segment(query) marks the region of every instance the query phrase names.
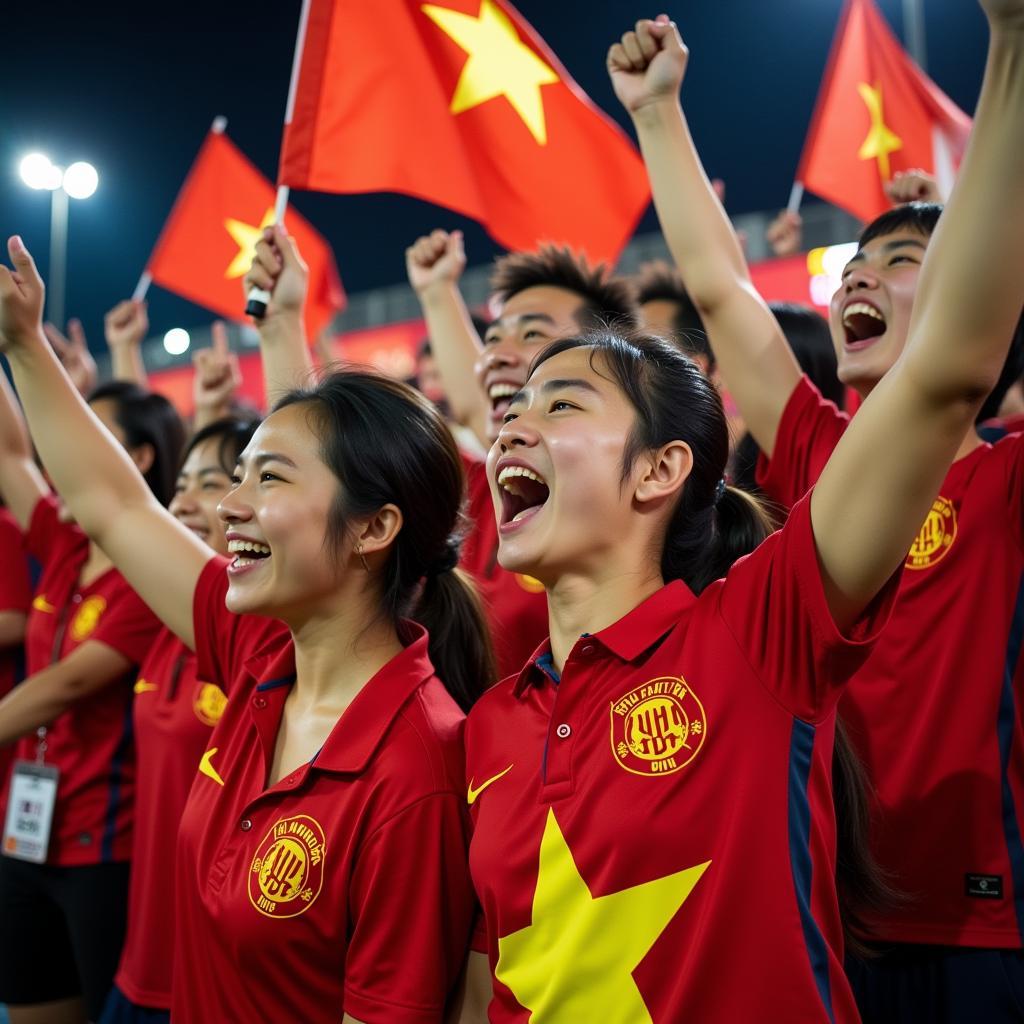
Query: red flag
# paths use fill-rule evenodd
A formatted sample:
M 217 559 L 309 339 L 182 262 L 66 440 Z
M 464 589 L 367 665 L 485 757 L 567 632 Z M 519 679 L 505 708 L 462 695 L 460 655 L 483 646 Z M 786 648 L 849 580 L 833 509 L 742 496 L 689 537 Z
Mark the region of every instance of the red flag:
M 222 132 L 210 131 L 185 182 L 148 263 L 147 271 L 156 283 L 229 319 L 242 320 L 245 302 L 241 280 L 251 264 L 254 247 L 263 227 L 274 223 L 275 188 Z M 316 337 L 346 302 L 331 249 L 324 238 L 298 213 L 289 207 L 284 221 L 310 271 L 305 319 L 308 338 Z
M 897 171 L 920 167 L 937 177 L 947 194 L 967 142 L 972 121 L 907 56 L 872 0 L 847 0 L 831 51 L 797 175 L 806 188 L 867 222 L 891 207 L 882 186 Z
M 645 166 L 626 135 L 588 99 L 543 41 L 506 0 L 444 0 L 439 4 L 410 0 L 311 0 L 291 118 L 285 129 L 279 181 L 292 187 L 339 193 L 394 191 L 422 198 L 480 221 L 494 238 L 509 248 L 530 250 L 543 240 L 569 244 L 596 260 L 615 260 L 650 200 Z

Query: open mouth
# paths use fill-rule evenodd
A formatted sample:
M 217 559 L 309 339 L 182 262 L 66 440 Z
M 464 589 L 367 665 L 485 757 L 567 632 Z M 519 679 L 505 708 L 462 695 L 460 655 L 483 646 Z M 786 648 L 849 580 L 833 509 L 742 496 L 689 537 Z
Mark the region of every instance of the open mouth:
M 228 552 L 235 556 L 231 564 L 232 569 L 240 569 L 252 566 L 265 559 L 270 557 L 271 553 L 269 546 L 254 541 L 234 539 L 228 542 Z
M 548 485 L 541 476 L 532 470 L 520 465 L 510 465 L 500 470 L 497 479 L 501 492 L 501 526 L 522 522 L 541 510 L 548 498 L 550 493 Z
M 852 302 L 844 309 L 842 322 L 845 334 L 845 346 L 849 351 L 867 347 L 885 332 L 887 326 L 884 317 L 875 307 L 863 302 Z
M 521 389 L 513 383 L 500 382 L 491 385 L 488 389 L 488 396 L 491 406 L 491 421 L 501 421 L 510 406 L 512 397 Z

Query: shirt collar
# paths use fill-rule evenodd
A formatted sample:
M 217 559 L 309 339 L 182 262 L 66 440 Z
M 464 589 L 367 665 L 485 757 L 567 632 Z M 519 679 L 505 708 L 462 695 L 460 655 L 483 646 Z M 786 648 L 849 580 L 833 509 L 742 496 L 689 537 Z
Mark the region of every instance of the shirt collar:
M 696 597 L 686 584 L 676 579 L 664 586 L 616 622 L 595 634 L 585 634 L 578 643 L 586 641 L 596 642 L 611 654 L 626 662 L 633 662 L 664 637 L 680 620 L 696 602 Z M 550 674 L 537 662 L 550 657 L 550 643 L 548 639 L 533 655 L 520 673 L 514 686 L 514 695 L 519 698 L 531 684 L 538 685 L 550 680 Z

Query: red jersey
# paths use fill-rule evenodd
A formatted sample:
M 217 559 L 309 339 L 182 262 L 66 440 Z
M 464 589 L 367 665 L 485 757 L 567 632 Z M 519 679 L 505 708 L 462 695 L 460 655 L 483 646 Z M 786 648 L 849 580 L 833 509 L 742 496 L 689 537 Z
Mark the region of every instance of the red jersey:
M 479 589 L 489 621 L 498 664 L 499 677 L 518 672 L 548 634 L 547 603 L 543 585 L 532 577 L 508 572 L 497 563 L 498 533 L 494 508 L 484 463 L 462 454 L 467 478 L 468 516 L 471 522 L 471 530 L 463 550 L 462 567 L 471 573 Z
M 558 681 L 546 652 L 483 696 L 470 713 L 467 729 L 467 772 L 473 825 L 471 871 L 484 913 L 486 944 L 495 978 L 491 1024 L 533 1021 L 724 1022 L 752 1021 L 851 1022 L 859 1020 L 842 965 L 842 937 L 834 879 L 836 833 L 830 780 L 835 707 L 845 681 L 867 656 L 887 615 L 895 587 L 892 581 L 846 637 L 836 631 L 823 593 L 807 501 L 796 507 L 788 524 L 697 597 L 680 581 L 668 584 L 612 626 L 577 641 Z
M 28 564 L 21 531 L 15 519 L 7 509 L 0 507 L 0 612 L 13 612 L 28 613 L 32 598 Z M 24 675 L 24 644 L 19 644 L 13 647 L 0 650 L 0 698 L 1 700 Z M 13 758 L 13 747 L 2 747 L 0 751 L 0 821 L 3 816 L 6 806 L 9 768 Z
M 133 713 L 137 750 L 137 777 L 134 834 L 126 936 L 115 983 L 131 1002 L 153 1008 L 170 1009 L 174 939 L 176 838 L 180 819 L 202 755 L 207 748 L 212 729 L 220 718 L 227 698 L 217 685 L 197 678 L 195 655 L 166 628 L 157 637 L 135 683 Z
M 461 738 L 464 716 L 432 671 L 424 630 L 409 624 L 409 645 L 367 684 L 344 713 L 316 757 L 275 784 L 266 785 L 285 701 L 296 676 L 291 637 L 276 637 L 255 657 L 236 650 L 230 640 L 235 616 L 224 608 L 227 579 L 217 558 L 203 572 L 194 598 L 198 656 L 234 672 L 230 699 L 203 758 L 181 823 L 178 863 L 178 920 L 172 1017 L 178 1023 L 218 1021 L 291 1021 L 336 1023 L 345 1012 L 368 1024 L 433 1024 L 442 1020 L 446 998 L 464 962 L 473 904 L 466 860 L 467 823 L 464 806 Z
M 71 866 L 130 860 L 135 773 L 132 716 L 132 690 L 137 670 L 134 666 L 120 679 L 76 703 L 53 722 L 47 731 L 45 761 L 58 767 L 60 776 L 47 863 Z M 89 538 L 75 525 L 58 521 L 56 502 L 49 496 L 37 502 L 26 537 L 26 548 L 43 566 L 27 625 L 26 642 L 27 672 L 30 676 L 67 656 L 85 641 L 98 641 L 115 650 L 136 666 L 142 662 L 161 625 L 119 572 L 111 568 L 87 586 L 79 585 L 79 575 L 89 555 Z M 16 757 L 34 761 L 38 742 L 34 735 L 21 739 L 16 746 Z
M 1020 837 L 1024 807 L 1024 738 L 1020 715 L 1022 688 L 1021 644 L 1024 637 L 1024 437 L 1015 434 L 993 445 L 986 444 L 954 463 L 909 554 L 892 623 L 852 682 L 840 709 L 877 792 L 872 838 L 873 853 L 909 900 L 891 913 L 869 919 L 873 934 L 883 941 L 1019 949 L 1024 935 L 1024 847 Z M 780 423 L 773 458 L 759 466 L 758 481 L 771 497 L 788 505 L 814 482 L 850 420 L 819 396 L 806 377 L 791 397 Z

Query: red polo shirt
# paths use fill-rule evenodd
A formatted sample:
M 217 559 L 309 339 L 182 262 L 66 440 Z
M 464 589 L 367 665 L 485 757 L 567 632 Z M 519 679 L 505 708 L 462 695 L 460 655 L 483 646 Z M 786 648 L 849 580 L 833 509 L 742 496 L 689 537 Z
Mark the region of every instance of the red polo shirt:
M 432 671 L 423 629 L 408 625 L 409 646 L 370 680 L 344 713 L 316 757 L 275 784 L 266 786 L 284 705 L 296 676 L 291 638 L 274 638 L 258 656 L 248 657 L 231 647 L 232 615 L 223 604 L 227 585 L 220 559 L 204 569 L 193 603 L 201 665 L 207 657 L 236 673 L 230 699 L 205 753 L 181 823 L 178 865 L 179 906 L 173 1008 L 175 1024 L 226 1020 L 332 1022 L 347 1013 L 368 1024 L 423 1024 L 441 1021 L 447 996 L 464 962 L 473 902 L 466 861 L 467 826 L 462 768 L 462 713 Z
M 985 444 L 954 463 L 908 556 L 892 624 L 852 681 L 840 710 L 877 793 L 871 836 L 874 856 L 911 899 L 892 912 L 869 919 L 872 931 L 881 941 L 1003 948 L 1024 946 L 1024 728 L 1021 721 L 1024 669 L 1020 655 L 1024 636 L 1024 435 L 1010 435 L 993 445 Z M 788 506 L 812 485 L 850 422 L 804 378 L 789 400 L 780 423 L 773 456 L 759 464 L 758 481 L 770 497 Z
M 0 611 L 28 613 L 32 598 L 27 556 L 23 543 L 23 536 L 13 515 L 5 508 L 0 508 Z M 1 700 L 24 675 L 24 644 L 0 650 L 0 698 Z M 8 771 L 13 758 L 13 747 L 0 748 L 0 820 L 6 807 L 8 785 Z
M 489 1019 L 494 1024 L 534 1020 L 680 1022 L 794 1021 L 853 1022 L 859 1019 L 842 967 L 842 936 L 834 882 L 835 838 L 831 769 L 835 706 L 844 683 L 867 656 L 888 613 L 895 586 L 890 583 L 846 638 L 835 629 L 823 594 L 807 502 L 796 506 L 788 525 L 696 598 L 681 581 L 667 585 L 611 627 L 577 641 L 557 682 L 545 653 L 482 697 L 470 714 L 466 733 L 472 821 L 471 869 L 484 914 L 486 945 L 496 978 Z
M 226 698 L 220 687 L 197 678 L 195 655 L 166 628 L 157 637 L 135 683 L 133 713 L 137 748 L 135 824 L 126 936 L 115 984 L 133 1003 L 154 1008 L 170 1009 L 174 940 L 176 836 L 187 797 L 212 730 L 222 714 Z
M 134 666 L 121 678 L 80 701 L 58 717 L 48 729 L 45 760 L 60 770 L 57 799 L 47 862 L 65 867 L 130 859 L 134 791 L 134 760 L 132 714 L 132 690 L 137 670 Z M 161 625 L 116 569 L 109 570 L 87 586 L 79 585 L 79 575 L 89 555 L 89 539 L 76 525 L 58 522 L 56 502 L 48 496 L 36 504 L 26 538 L 26 548 L 43 566 L 27 627 L 26 646 L 27 674 L 31 675 L 62 659 L 86 641 L 99 641 L 138 665 L 146 655 Z M 34 735 L 18 741 L 15 756 L 29 760 L 36 758 L 37 741 Z
M 542 584 L 531 577 L 506 571 L 497 563 L 498 543 L 497 523 L 484 463 L 463 454 L 467 483 L 468 516 L 471 522 L 471 531 L 464 544 L 462 566 L 473 575 L 486 609 L 498 663 L 499 678 L 519 672 L 548 633 L 547 601 Z

